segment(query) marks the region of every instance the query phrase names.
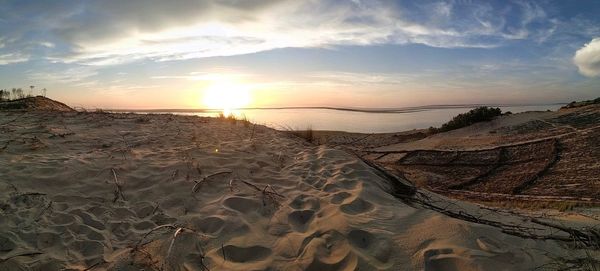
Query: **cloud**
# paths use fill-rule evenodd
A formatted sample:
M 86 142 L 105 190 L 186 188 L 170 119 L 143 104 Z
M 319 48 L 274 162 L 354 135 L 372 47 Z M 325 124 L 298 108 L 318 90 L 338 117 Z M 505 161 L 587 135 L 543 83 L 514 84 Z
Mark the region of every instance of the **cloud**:
M 98 75 L 98 73 L 95 69 L 88 67 L 82 66 L 64 69 L 59 71 L 52 70 L 40 72 L 36 72 L 30 71 L 27 74 L 30 79 L 35 81 L 50 82 L 69 83 L 84 84 L 88 84 L 92 81 L 87 80 L 94 76 Z
M 600 77 L 600 38 L 593 38 L 589 43 L 584 45 L 583 47 L 576 51 L 573 61 L 578 68 L 580 73 L 585 76 L 592 77 Z
M 245 54 L 287 47 L 326 47 L 344 45 L 406 44 L 415 43 L 444 48 L 466 47 L 471 48 L 487 48 L 500 46 L 515 40 L 545 38 L 556 23 L 549 19 L 543 8 L 533 2 L 510 2 L 440 1 L 432 2 L 426 1 L 408 2 L 381 0 L 364 1 L 312 0 L 307 1 L 287 0 L 206 0 L 202 1 L 186 0 L 163 1 L 159 0 L 90 0 L 84 1 L 56 0 L 35 2 L 11 1 L 0 10 L 0 30 L 9 42 L 3 42 L 4 46 L 0 51 L 19 51 L 58 62 L 98 65 L 118 64 L 143 59 L 151 59 L 159 61 Z M 40 44 L 53 44 L 40 50 Z M 22 47 L 25 43 L 38 45 Z
M 29 56 L 21 54 L 17 52 L 18 53 L 14 53 L 0 54 L 0 65 L 4 65 L 16 63 L 24 62 L 29 60 Z

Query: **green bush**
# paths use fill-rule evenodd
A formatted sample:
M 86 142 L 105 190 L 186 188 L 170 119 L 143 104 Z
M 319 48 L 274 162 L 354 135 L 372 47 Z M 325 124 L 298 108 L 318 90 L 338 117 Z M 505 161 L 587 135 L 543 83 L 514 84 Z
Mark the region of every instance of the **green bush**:
M 467 112 L 458 115 L 448 122 L 444 124 L 439 128 L 429 128 L 433 132 L 444 132 L 457 129 L 471 125 L 480 122 L 489 121 L 493 119 L 498 116 L 502 115 L 502 112 L 500 108 L 496 108 L 483 106 L 482 107 L 478 107 Z

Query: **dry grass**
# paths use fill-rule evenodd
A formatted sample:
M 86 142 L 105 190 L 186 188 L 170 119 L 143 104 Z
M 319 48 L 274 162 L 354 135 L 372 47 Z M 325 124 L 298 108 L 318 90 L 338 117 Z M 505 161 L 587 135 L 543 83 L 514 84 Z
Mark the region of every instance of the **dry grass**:
M 306 141 L 310 143 L 314 143 L 317 141 L 316 138 L 315 134 L 311 126 L 307 126 L 307 128 L 303 130 L 293 129 L 289 128 L 291 127 L 286 127 L 286 132 L 292 135 L 305 140 Z

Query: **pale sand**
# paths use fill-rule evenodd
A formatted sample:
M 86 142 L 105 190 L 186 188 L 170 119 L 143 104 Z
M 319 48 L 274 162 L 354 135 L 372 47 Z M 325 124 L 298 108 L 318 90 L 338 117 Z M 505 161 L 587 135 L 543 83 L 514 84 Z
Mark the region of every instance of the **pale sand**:
M 574 257 L 582 253 L 557 242 L 526 239 L 503 233 L 500 229 L 455 219 L 417 205 L 409 206 L 389 194 L 390 184 L 360 160 L 341 150 L 311 145 L 269 128 L 214 119 L 165 115 L 66 113 L 0 113 L 0 270 L 141 270 L 202 270 L 203 265 L 213 270 L 526 270 L 551 263 L 559 256 Z M 526 224 L 521 217 L 489 211 L 486 218 Z M 482 212 L 477 206 L 456 202 L 456 206 L 475 213 Z M 445 204 L 452 201 L 430 194 Z M 174 226 L 161 228 L 145 236 L 154 228 L 163 225 Z M 122 195 L 117 192 L 115 181 L 119 184 Z M 259 191 L 241 181 L 256 185 Z M 207 178 L 211 174 L 232 171 Z
M 491 131 L 495 131 L 504 127 L 516 126 L 534 120 L 543 120 L 558 116 L 562 113 L 561 112 L 547 111 L 532 111 L 509 115 L 506 115 L 490 121 L 477 123 L 463 128 L 429 136 L 423 139 L 404 143 L 392 144 L 375 148 L 375 150 L 382 151 L 416 150 L 427 149 L 453 150 L 457 149 L 464 150 L 472 150 L 495 147 L 499 145 L 509 143 L 501 133 L 491 133 Z

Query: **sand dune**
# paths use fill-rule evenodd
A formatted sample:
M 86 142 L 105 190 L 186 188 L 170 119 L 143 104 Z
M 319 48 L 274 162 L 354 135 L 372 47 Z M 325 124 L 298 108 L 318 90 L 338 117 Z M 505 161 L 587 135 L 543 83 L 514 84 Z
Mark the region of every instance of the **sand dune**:
M 559 241 L 528 239 L 505 233 L 499 228 L 456 219 L 416 204 L 409 205 L 390 195 L 391 184 L 365 163 L 344 151 L 323 146 L 315 146 L 266 127 L 241 122 L 184 116 L 82 113 L 44 113 L 2 112 L 0 120 L 0 270 L 314 270 L 525 270 L 556 263 L 558 257 L 575 258 L 585 254 Z M 479 207 L 421 192 L 451 208 L 458 208 L 512 225 L 531 225 L 521 217 L 490 211 L 483 213 Z M 540 234 L 553 230 L 537 224 Z

